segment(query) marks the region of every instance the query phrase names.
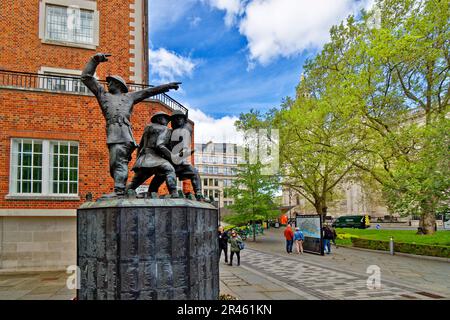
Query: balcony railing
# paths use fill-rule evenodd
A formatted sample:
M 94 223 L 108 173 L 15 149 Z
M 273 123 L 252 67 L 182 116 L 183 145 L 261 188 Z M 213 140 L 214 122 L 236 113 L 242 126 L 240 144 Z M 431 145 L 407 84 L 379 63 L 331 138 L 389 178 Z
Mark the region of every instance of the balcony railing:
M 76 77 L 57 75 L 28 73 L 3 70 L 0 69 L 0 88 L 8 88 L 30 90 L 43 91 L 60 92 L 87 95 L 92 95 L 88 88 L 82 83 L 80 77 Z M 173 110 L 180 110 L 186 113 L 187 112 L 187 108 L 177 101 L 166 94 L 162 93 L 152 97 L 149 99 L 159 101 L 166 105 Z M 141 90 L 152 86 L 137 84 L 127 84 L 130 92 Z M 103 85 L 106 87 L 106 81 L 98 81 Z

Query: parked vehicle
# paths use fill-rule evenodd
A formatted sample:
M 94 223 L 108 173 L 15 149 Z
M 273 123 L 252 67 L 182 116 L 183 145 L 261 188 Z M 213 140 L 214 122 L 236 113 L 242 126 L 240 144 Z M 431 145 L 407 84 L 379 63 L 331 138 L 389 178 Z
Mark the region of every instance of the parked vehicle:
M 369 228 L 370 226 L 370 217 L 367 215 L 357 215 L 353 216 L 343 216 L 339 217 L 333 222 L 332 226 L 335 228 L 358 228 L 362 229 Z

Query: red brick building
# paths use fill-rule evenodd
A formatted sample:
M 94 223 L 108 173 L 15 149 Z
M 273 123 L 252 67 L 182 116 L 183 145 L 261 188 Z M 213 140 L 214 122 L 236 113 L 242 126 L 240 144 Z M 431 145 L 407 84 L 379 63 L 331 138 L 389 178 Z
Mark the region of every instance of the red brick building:
M 120 74 L 129 84 L 130 90 L 142 89 L 148 80 L 147 0 L 19 0 L 15 1 L 0 1 L 0 26 L 2 33 L 0 41 L 0 269 L 59 269 L 75 263 L 75 234 L 76 210 L 90 192 L 94 199 L 112 190 L 113 182 L 109 175 L 106 141 L 105 121 L 95 98 L 80 81 L 79 76 L 88 59 L 98 51 L 112 54 L 109 61 L 98 66 L 96 75 L 101 81 L 109 74 Z M 136 105 L 132 117 L 135 139 L 139 141 L 145 125 L 156 111 L 171 113 L 174 109 L 186 109 L 167 95 L 162 94 Z

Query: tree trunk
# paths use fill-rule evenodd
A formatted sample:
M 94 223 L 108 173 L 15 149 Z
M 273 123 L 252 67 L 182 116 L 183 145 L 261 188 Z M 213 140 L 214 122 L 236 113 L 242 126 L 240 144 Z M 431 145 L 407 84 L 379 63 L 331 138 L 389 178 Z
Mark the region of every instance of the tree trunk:
M 254 221 L 253 224 L 253 241 L 256 242 L 256 225 Z
M 430 210 L 430 208 L 426 208 L 423 213 L 419 224 L 419 229 L 418 233 L 421 233 L 426 235 L 430 235 L 434 234 L 436 230 L 435 229 L 436 223 L 435 214 L 433 210 Z
M 324 222 L 326 217 L 328 208 L 327 207 L 325 201 L 321 200 L 322 201 L 316 201 L 315 205 L 314 206 L 318 215 L 320 215 L 322 222 Z

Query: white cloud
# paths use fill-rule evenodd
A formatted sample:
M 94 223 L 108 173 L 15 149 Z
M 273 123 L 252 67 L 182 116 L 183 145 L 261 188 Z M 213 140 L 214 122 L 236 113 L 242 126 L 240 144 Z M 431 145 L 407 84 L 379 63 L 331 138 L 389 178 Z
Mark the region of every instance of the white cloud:
M 226 26 L 231 27 L 236 21 L 237 16 L 242 15 L 244 12 L 245 1 L 241 0 L 202 0 L 207 2 L 210 6 L 226 12 L 225 18 L 224 18 Z
M 155 50 L 149 49 L 149 53 L 150 73 L 157 76 L 159 81 L 165 82 L 179 80 L 185 76 L 191 76 L 194 69 L 196 65 L 190 58 L 183 57 L 173 52 L 168 51 L 164 48 L 159 48 L 161 49 Z
M 238 133 L 234 125 L 235 121 L 239 119 L 236 116 L 232 117 L 226 116 L 219 119 L 214 119 L 213 117 L 209 116 L 199 109 L 189 108 L 189 118 L 195 123 L 195 131 L 194 138 L 196 143 L 206 143 L 210 141 L 221 143 L 238 143 L 242 141 L 242 135 Z
M 265 0 L 251 0 L 245 8 L 245 15 L 239 24 L 240 33 L 247 38 L 250 59 L 265 64 L 280 56 L 289 57 L 300 53 L 304 50 L 319 48 L 329 40 L 329 29 L 352 13 L 356 13 L 362 8 L 367 7 L 367 3 L 373 1 L 367 0 L 358 1 L 350 0 Z

